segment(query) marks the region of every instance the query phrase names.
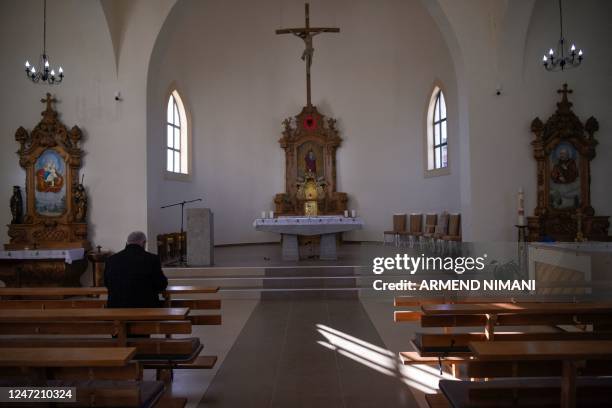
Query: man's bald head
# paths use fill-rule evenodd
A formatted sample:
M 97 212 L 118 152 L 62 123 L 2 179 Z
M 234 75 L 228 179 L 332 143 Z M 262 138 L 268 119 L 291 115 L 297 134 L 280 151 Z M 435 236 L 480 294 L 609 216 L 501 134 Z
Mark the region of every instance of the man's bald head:
M 127 239 L 127 243 L 128 245 L 135 244 L 145 248 L 146 243 L 147 239 L 145 233 L 144 233 L 140 231 L 136 231 L 129 234 Z

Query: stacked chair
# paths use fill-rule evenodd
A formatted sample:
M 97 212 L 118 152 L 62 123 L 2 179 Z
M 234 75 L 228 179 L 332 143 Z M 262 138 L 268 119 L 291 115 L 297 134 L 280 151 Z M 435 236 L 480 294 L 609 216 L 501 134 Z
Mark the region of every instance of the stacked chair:
M 448 233 L 441 238 L 443 245 L 443 252 L 447 251 L 452 254 L 458 252 L 459 248 L 459 243 L 462 239 L 461 232 L 461 222 L 460 214 L 456 213 L 449 215 Z
M 384 246 L 391 243 L 395 246 L 400 246 L 400 234 L 404 233 L 406 232 L 407 216 L 406 214 L 393 214 L 393 230 L 383 232 L 383 240 Z M 390 235 L 391 240 L 387 239 Z
M 422 230 L 422 223 L 423 215 L 420 213 L 412 213 L 410 216 L 410 229 L 408 233 L 409 243 L 410 248 L 414 248 L 416 246 L 421 247 L 422 243 L 421 239 L 423 231 Z
M 406 214 L 393 214 L 393 230 L 383 232 L 383 241 L 384 245 L 393 245 L 397 247 L 406 247 L 424 249 L 428 249 L 443 254 L 447 253 L 451 255 L 460 252 L 460 242 L 462 241 L 461 226 L 461 215 L 458 213 L 449 214 L 446 210 L 440 214 L 432 213 L 427 213 L 423 222 L 423 213 L 411 213 L 409 219 L 409 224 L 407 229 L 407 224 L 408 218 Z
M 426 247 L 431 249 L 435 249 L 435 244 L 434 235 L 438 217 L 438 215 L 434 213 L 429 213 L 431 214 L 426 214 L 425 219 L 425 226 L 423 232 L 423 243 Z

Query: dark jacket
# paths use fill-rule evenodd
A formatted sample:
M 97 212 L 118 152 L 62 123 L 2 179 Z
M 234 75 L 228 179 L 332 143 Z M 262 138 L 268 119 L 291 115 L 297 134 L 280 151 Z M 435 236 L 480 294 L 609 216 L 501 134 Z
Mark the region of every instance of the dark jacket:
M 107 308 L 137 308 L 158 307 L 162 306 L 158 294 L 167 287 L 168 282 L 161 268 L 159 256 L 146 252 L 140 245 L 130 244 L 123 250 L 107 259 L 104 276 L 105 285 L 108 290 Z

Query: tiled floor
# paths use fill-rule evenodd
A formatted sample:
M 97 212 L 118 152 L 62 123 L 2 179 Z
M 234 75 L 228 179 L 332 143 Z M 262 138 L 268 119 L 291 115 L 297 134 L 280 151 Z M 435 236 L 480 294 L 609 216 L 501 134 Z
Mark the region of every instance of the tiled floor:
M 188 398 L 187 408 L 196 408 L 200 400 L 221 366 L 234 341 L 239 335 L 252 312 L 259 301 L 251 299 L 232 299 L 230 300 L 223 300 L 221 314 L 222 312 L 223 324 L 218 326 L 194 326 L 191 336 L 199 336 L 204 348 L 201 355 L 218 355 L 218 362 L 212 370 L 175 370 L 174 377 L 171 387 L 171 391 L 174 396 Z M 145 379 L 153 380 L 155 376 L 154 370 L 145 370 Z
M 200 403 L 202 407 L 416 407 L 415 402 L 409 389 L 402 380 L 395 353 L 386 350 L 382 341 L 359 299 L 318 300 L 277 300 L 261 301 L 256 307 L 217 372 Z

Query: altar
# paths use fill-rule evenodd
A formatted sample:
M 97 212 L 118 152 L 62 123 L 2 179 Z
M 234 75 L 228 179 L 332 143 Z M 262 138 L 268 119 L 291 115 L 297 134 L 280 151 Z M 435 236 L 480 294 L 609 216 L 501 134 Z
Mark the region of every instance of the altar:
M 29 286 L 41 286 L 54 285 L 73 287 L 80 286 L 80 277 L 87 268 L 87 261 L 84 248 L 75 248 L 73 249 L 43 250 L 18 250 L 0 251 L 0 280 L 4 282 L 6 286 L 14 287 Z
M 293 216 L 284 216 L 276 218 L 259 218 L 255 220 L 253 225 L 256 230 L 281 234 L 282 240 L 282 259 L 288 261 L 295 261 L 299 260 L 299 255 L 298 236 L 306 236 L 321 235 L 319 259 L 323 260 L 337 260 L 337 234 L 354 230 L 362 229 L 364 224 L 362 219 L 358 217 L 326 216 L 307 217 Z
M 79 174 L 84 153 L 81 147 L 82 133 L 77 125 L 69 129 L 61 122 L 53 105 L 57 101 L 48 93 L 41 101 L 47 107 L 41 114 L 42 118 L 30 132 L 20 126 L 15 133 L 15 141 L 19 144 L 18 161 L 25 174 L 25 198 L 21 192 L 21 186 L 14 186 L 10 204 L 12 219 L 8 227 L 9 242 L 4 245 L 4 251 L 0 252 L 0 280 L 7 286 L 80 286 L 80 276 L 88 269 L 85 254 L 91 247 L 88 238 L 88 200 L 87 191 Z

